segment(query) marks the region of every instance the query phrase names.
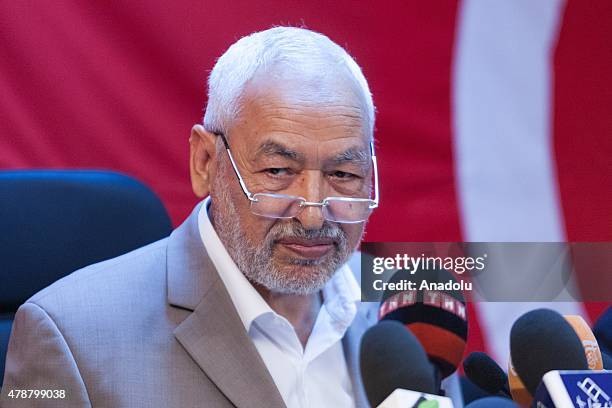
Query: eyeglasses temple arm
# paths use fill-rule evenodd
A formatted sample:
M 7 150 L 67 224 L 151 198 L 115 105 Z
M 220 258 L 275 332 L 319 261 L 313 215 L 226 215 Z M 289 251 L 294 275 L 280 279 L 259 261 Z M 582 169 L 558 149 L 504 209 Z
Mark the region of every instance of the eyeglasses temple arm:
M 370 145 L 371 155 L 373 164 L 374 176 L 374 182 L 375 192 L 374 203 L 375 203 L 371 208 L 378 208 L 379 198 L 378 173 L 377 164 L 377 160 L 375 152 L 373 140 L 372 142 L 371 140 Z
M 249 192 L 235 162 L 230 150 L 229 144 L 224 134 L 220 132 L 212 132 L 221 138 L 223 142 L 234 171 L 236 175 L 243 192 L 250 201 L 257 201 L 253 197 L 252 193 Z

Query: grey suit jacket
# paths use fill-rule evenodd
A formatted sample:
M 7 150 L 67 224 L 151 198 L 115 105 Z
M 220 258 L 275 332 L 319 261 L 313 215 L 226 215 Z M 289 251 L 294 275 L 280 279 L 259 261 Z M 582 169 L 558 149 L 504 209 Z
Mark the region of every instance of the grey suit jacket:
M 284 403 L 258 352 L 249 338 L 224 286 L 200 239 L 197 224 L 198 205 L 189 218 L 167 238 L 116 258 L 84 268 L 58 281 L 29 299 L 17 312 L 10 340 L 0 406 L 55 407 L 259 407 L 266 408 L 283 407 Z M 364 303 L 342 341 L 359 408 L 368 406 L 358 372 L 358 345 L 362 334 L 376 318 L 371 307 Z M 10 398 L 8 392 L 18 390 L 65 390 L 65 398 Z

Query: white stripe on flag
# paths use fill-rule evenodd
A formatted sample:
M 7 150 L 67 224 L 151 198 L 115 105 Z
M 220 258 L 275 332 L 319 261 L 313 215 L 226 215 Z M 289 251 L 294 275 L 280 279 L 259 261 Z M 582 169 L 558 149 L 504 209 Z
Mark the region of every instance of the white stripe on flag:
M 455 160 L 463 235 L 466 241 L 565 241 L 565 236 L 556 178 L 551 130 L 552 94 L 551 64 L 564 4 L 562 0 L 518 0 L 510 1 L 464 0 L 459 13 L 453 72 L 453 115 Z M 479 303 L 477 309 L 488 350 L 504 367 L 508 359 L 510 327 L 520 314 L 537 307 L 554 308 L 565 314 L 583 314 L 580 303 Z

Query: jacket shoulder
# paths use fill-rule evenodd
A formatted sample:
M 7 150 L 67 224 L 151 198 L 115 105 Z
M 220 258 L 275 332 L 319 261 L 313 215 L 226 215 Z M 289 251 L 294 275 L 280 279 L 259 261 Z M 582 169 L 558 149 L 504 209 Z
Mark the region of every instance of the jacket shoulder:
M 43 307 L 49 302 L 54 303 L 59 299 L 67 300 L 75 296 L 80 297 L 95 293 L 106 292 L 120 293 L 130 289 L 130 286 L 144 284 L 148 281 L 165 279 L 166 253 L 168 238 L 164 238 L 117 257 L 84 267 L 62 278 L 38 292 L 26 301 Z

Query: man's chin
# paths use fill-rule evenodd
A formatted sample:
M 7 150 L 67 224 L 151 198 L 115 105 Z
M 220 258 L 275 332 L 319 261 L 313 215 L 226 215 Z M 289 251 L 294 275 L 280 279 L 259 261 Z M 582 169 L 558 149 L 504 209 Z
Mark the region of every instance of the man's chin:
M 279 262 L 275 262 L 277 285 L 283 287 L 287 293 L 294 293 L 299 292 L 303 294 L 309 293 L 313 293 L 323 288 L 336 271 L 335 265 L 327 259 L 314 259 L 316 260 L 297 258 L 285 259 Z
M 318 274 L 310 267 L 301 267 L 299 271 L 293 270 L 292 272 L 278 276 L 273 288 L 268 288 L 275 292 L 287 294 L 306 295 L 311 295 L 321 290 L 329 280 L 330 276 Z
M 324 255 L 319 257 L 304 257 L 280 244 L 276 244 L 269 255 L 262 257 L 269 259 L 266 265 L 258 265 L 256 273 L 247 275 L 251 280 L 273 292 L 289 294 L 309 295 L 321 290 L 346 260 L 342 255 L 342 251 L 334 245 L 331 251 L 325 251 Z

